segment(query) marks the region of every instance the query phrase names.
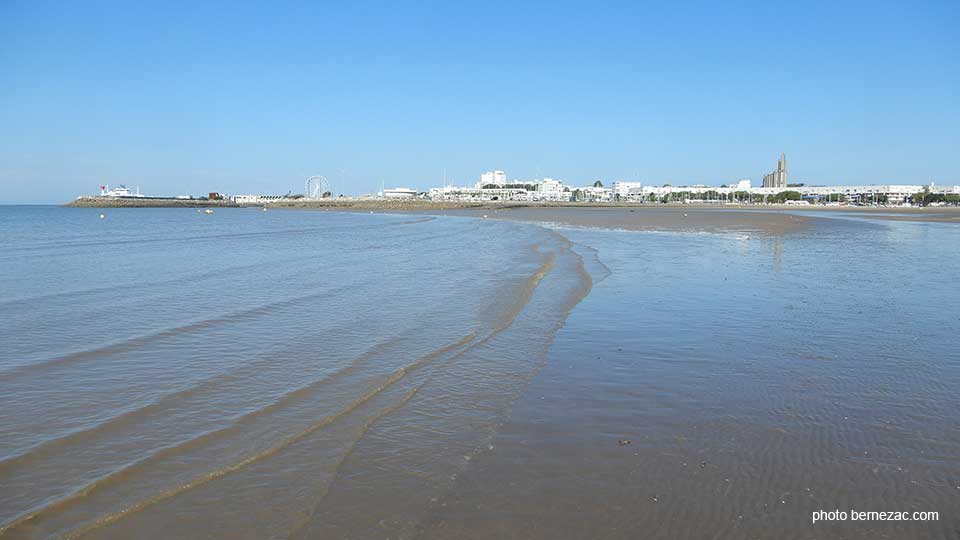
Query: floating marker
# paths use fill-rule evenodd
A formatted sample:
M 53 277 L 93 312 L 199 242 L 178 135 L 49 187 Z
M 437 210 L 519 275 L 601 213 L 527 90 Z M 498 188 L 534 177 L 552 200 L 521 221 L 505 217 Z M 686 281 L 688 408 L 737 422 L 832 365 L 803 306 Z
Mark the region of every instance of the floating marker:
M 99 219 L 101 219 L 101 220 L 105 218 L 105 215 L 102 213 L 99 214 Z

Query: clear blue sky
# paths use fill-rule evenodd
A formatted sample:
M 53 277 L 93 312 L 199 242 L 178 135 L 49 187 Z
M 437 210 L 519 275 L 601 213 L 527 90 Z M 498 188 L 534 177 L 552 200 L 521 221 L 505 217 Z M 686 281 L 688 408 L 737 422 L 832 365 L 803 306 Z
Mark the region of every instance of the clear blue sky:
M 95 190 L 100 183 L 139 185 L 149 194 L 275 192 L 300 191 L 307 175 L 324 174 L 344 193 L 374 192 L 381 184 L 422 188 L 440 184 L 443 167 L 452 181 L 472 183 L 484 169 L 504 169 L 512 179 L 551 176 L 579 185 L 594 180 L 637 179 L 651 183 L 725 183 L 745 176 L 756 182 L 787 152 L 791 181 L 829 184 L 878 182 L 960 184 L 960 4 L 956 2 L 744 2 L 581 4 L 558 2 L 381 2 L 56 2 L 5 0 L 0 11 L 0 202 L 60 202 Z

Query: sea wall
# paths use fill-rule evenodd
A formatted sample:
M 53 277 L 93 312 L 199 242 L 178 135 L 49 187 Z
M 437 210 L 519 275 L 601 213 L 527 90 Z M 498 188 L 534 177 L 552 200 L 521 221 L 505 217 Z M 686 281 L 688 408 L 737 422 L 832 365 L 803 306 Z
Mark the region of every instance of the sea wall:
M 127 198 L 95 197 L 81 197 L 63 206 L 70 207 L 103 208 L 140 208 L 163 207 L 235 207 L 240 206 L 230 200 L 183 199 L 167 198 Z

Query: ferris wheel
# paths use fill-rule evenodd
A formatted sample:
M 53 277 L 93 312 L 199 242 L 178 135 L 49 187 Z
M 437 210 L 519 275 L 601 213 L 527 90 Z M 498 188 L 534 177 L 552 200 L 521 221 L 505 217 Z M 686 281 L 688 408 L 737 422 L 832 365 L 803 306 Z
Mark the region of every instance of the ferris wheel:
M 319 199 L 330 196 L 332 190 L 329 181 L 323 176 L 318 175 L 316 176 L 311 176 L 306 180 L 304 194 L 307 199 Z

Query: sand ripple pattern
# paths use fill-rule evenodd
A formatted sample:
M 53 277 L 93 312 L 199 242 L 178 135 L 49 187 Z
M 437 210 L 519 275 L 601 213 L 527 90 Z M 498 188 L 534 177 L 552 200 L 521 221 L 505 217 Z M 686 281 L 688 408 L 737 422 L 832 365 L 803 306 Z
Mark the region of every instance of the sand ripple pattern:
M 186 236 L 188 245 L 256 246 L 267 253 L 206 264 L 200 271 L 188 264 L 131 288 L 128 295 L 111 293 L 111 287 L 82 287 L 68 282 L 63 290 L 24 297 L 0 307 L 23 306 L 22 321 L 46 318 L 43 310 L 89 299 L 108 314 L 135 317 L 147 328 L 151 321 L 170 320 L 183 301 L 184 314 L 197 313 L 202 307 L 166 290 L 170 285 L 192 281 L 203 287 L 194 298 L 225 306 L 230 299 L 253 294 L 242 306 L 61 354 L 43 355 L 20 363 L 0 357 L 0 381 L 18 392 L 4 396 L 11 414 L 26 420 L 33 402 L 17 401 L 21 392 L 42 395 L 50 404 L 36 409 L 44 420 L 27 444 L 15 442 L 0 463 L 0 538 L 130 538 L 161 530 L 171 537 L 292 537 L 305 534 L 339 497 L 330 495 L 344 474 L 354 474 L 357 460 L 366 460 L 370 442 L 390 420 L 449 395 L 447 423 L 457 415 L 467 430 L 436 431 L 427 439 L 419 426 L 408 425 L 401 453 L 433 451 L 445 432 L 449 448 L 478 448 L 509 410 L 509 404 L 543 360 L 543 349 L 571 307 L 590 289 L 580 256 L 562 236 L 532 226 L 461 219 L 346 216 L 290 212 L 283 220 L 312 223 L 322 218 L 336 221 L 335 225 L 283 226 L 274 231 L 230 230 Z M 103 247 L 102 243 L 53 240 L 21 250 L 40 258 Z M 159 235 L 140 244 L 146 257 L 176 257 L 176 240 Z M 237 288 L 230 283 L 253 283 L 259 274 L 296 282 L 298 287 Z M 431 262 L 464 248 L 464 237 L 474 238 L 460 268 L 440 268 Z M 483 395 L 458 392 L 456 385 L 482 379 L 499 397 L 485 403 Z M 436 478 L 447 478 L 457 460 L 448 454 L 437 462 Z M 269 517 L 259 514 L 265 498 L 276 503 Z M 260 215 L 248 212 L 237 218 L 241 228 Z M 374 252 L 381 258 L 367 271 L 360 270 Z M 418 259 L 410 259 L 407 242 L 417 242 Z M 148 299 L 159 309 L 135 312 Z M 484 293 L 463 295 L 473 287 Z

